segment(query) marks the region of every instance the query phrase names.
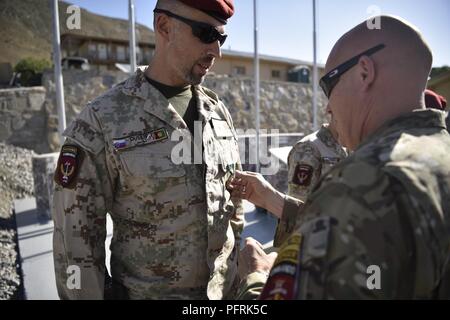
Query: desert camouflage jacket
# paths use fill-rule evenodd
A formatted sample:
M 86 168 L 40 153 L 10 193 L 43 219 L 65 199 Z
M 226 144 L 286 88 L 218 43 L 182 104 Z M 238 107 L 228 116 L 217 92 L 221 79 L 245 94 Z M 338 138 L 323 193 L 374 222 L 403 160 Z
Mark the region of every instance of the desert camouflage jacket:
M 67 138 L 61 152 L 56 172 L 53 210 L 54 222 L 54 259 L 58 291 L 62 299 L 104 299 L 105 277 L 105 261 L 106 213 L 111 215 L 114 228 L 111 246 L 111 274 L 113 282 L 123 289 L 121 297 L 133 299 L 221 299 L 231 294 L 232 288 L 237 281 L 237 250 L 243 225 L 243 214 L 241 202 L 232 201 L 224 183 L 240 166 L 236 134 L 229 112 L 212 91 L 199 86 L 195 87 L 194 94 L 197 100 L 200 117 L 195 135 L 200 142 L 197 146 L 197 164 L 190 164 L 191 141 L 195 140 L 183 120 L 160 92 L 147 82 L 142 71 L 138 71 L 135 75 L 88 104 L 64 134 Z M 79 289 L 67 289 L 68 275 L 67 268 L 73 264 L 81 269 L 81 285 Z

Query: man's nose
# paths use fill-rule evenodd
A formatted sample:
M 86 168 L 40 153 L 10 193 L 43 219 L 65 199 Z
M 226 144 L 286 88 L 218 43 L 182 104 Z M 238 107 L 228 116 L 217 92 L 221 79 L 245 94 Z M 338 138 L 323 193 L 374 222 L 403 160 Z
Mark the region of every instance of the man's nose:
M 329 103 L 328 103 L 326 108 L 326 112 L 329 114 L 331 114 L 331 109 Z
M 222 56 L 220 44 L 220 43 L 218 40 L 212 43 L 211 43 L 210 47 L 208 51 L 208 54 L 214 56 L 214 58 L 221 58 Z

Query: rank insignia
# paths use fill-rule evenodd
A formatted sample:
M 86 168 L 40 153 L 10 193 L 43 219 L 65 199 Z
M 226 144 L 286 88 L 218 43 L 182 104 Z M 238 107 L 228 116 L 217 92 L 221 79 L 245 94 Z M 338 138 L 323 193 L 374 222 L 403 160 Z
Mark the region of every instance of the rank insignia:
M 54 178 L 55 182 L 65 188 L 72 189 L 76 186 L 76 178 L 84 156 L 83 151 L 79 147 L 70 145 L 64 145 L 61 150 L 56 169 Z
M 310 185 L 313 173 L 313 169 L 310 165 L 302 164 L 298 164 L 296 167 L 293 178 L 292 182 L 300 186 L 308 186 Z

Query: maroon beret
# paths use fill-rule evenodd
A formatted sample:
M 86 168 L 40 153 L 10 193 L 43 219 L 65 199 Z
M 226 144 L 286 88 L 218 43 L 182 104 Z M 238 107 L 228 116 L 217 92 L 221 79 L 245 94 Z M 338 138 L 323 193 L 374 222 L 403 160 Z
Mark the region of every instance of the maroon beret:
M 425 104 L 427 108 L 432 108 L 441 110 L 445 110 L 447 103 L 446 99 L 442 96 L 426 88 L 425 93 Z
M 231 17 L 234 13 L 234 9 L 233 0 L 178 0 L 181 2 L 189 6 L 197 9 L 204 12 L 224 24 L 227 24 L 227 19 Z

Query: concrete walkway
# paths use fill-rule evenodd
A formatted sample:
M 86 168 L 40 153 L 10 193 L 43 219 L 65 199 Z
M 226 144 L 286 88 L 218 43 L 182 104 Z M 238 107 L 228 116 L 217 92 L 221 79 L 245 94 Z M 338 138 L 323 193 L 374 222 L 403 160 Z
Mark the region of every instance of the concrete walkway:
M 54 300 L 59 299 L 57 295 L 53 263 L 52 246 L 53 222 L 47 218 L 40 215 L 36 209 L 36 203 L 34 198 L 27 198 L 15 201 L 15 207 L 19 244 L 21 255 L 26 299 L 31 300 Z M 245 225 L 242 237 L 242 243 L 246 237 L 251 236 L 260 242 L 266 247 L 271 247 L 276 224 L 276 219 L 269 214 L 261 213 L 257 212 L 252 204 L 244 201 L 245 211 Z M 110 252 L 109 247 L 111 240 L 113 229 L 112 222 L 108 214 L 107 225 L 107 238 L 105 242 L 106 254 L 106 265 L 109 271 Z

